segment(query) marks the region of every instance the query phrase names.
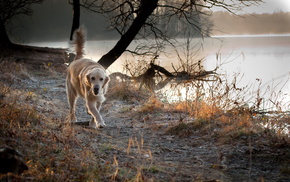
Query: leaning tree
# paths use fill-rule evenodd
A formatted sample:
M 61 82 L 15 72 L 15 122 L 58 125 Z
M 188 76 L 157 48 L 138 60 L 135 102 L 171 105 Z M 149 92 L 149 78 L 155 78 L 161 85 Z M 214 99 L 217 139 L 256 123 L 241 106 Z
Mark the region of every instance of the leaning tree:
M 261 2 L 261 0 L 173 0 L 175 1 L 169 0 L 70 0 L 73 1 L 78 1 L 80 6 L 91 11 L 103 14 L 110 23 L 110 28 L 119 32 L 120 38 L 116 44 L 107 54 L 103 55 L 98 62 L 107 68 L 116 61 L 127 48 L 133 40 L 138 38 L 155 40 L 158 48 L 162 47 L 162 44 L 166 42 L 172 44 L 171 39 L 175 37 L 184 29 L 194 30 L 201 35 L 205 35 L 209 33 L 210 29 L 206 26 L 208 22 L 204 15 L 208 15 L 214 7 L 219 7 L 233 13 L 238 11 L 245 7 Z M 138 48 L 136 54 L 145 54 L 149 51 L 143 45 L 142 49 Z M 179 22 L 172 26 L 171 22 Z M 173 29 L 177 31 L 169 31 Z M 152 50 L 152 47 L 148 48 Z

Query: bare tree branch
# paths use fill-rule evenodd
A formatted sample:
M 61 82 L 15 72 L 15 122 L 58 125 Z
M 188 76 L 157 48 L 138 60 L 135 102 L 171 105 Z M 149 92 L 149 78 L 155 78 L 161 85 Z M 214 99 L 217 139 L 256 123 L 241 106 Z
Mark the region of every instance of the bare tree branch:
M 1 18 L 4 23 L 4 24 L 11 19 L 16 16 L 22 14 L 29 15 L 33 14 L 32 13 L 31 5 L 36 3 L 40 3 L 39 4 L 43 2 L 43 0 L 0 0 L 0 14 Z
M 159 40 L 161 39 L 162 43 L 171 44 L 172 38 L 177 37 L 182 30 L 187 29 L 196 32 L 195 35 L 204 36 L 210 35 L 211 28 L 210 27 L 212 24 L 207 17 L 207 16 L 211 14 L 211 9 L 214 7 L 220 7 L 234 14 L 238 11 L 242 10 L 242 8 L 262 2 L 259 0 L 183 0 L 104 0 L 81 0 L 81 6 L 91 11 L 103 14 L 110 22 L 110 29 L 115 30 L 121 35 L 121 39 L 113 49 L 106 55 L 101 58 L 100 63 L 105 64 L 105 67 L 109 66 L 121 55 L 120 51 L 125 51 L 130 43 L 129 41 L 125 41 L 124 38 L 125 38 L 131 41 L 136 38 L 147 39 L 154 39 L 157 45 Z M 144 10 L 149 8 L 151 13 L 144 16 Z M 136 21 L 142 17 L 142 24 Z M 142 54 L 135 51 L 130 51 L 138 54 Z M 153 3 L 155 9 L 151 9 Z M 129 31 L 132 35 L 128 37 Z M 138 30 L 137 32 L 131 30 Z M 142 51 L 140 48 L 138 51 Z
M 6 30 L 6 26 L 8 22 L 16 16 L 22 14 L 27 15 L 31 15 L 32 13 L 31 5 L 37 3 L 41 3 L 44 1 L 42 0 L 0 0 L 0 46 L 11 46 L 13 45 L 8 36 Z

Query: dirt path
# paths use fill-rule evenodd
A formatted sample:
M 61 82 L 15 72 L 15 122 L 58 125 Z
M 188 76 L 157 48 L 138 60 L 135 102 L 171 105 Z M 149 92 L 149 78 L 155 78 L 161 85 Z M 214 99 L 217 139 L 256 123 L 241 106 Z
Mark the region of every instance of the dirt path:
M 144 103 L 137 99 L 133 100 L 121 100 L 108 97 L 102 108 L 101 113 L 108 127 L 95 130 L 85 126 L 73 125 L 70 137 L 75 137 L 83 148 L 73 151 L 90 149 L 101 165 L 111 174 L 103 177 L 102 181 L 131 181 L 139 179 L 145 181 L 222 181 L 226 182 L 253 181 L 290 181 L 290 145 L 275 146 L 253 136 L 242 136 L 236 141 L 221 144 L 214 133 L 206 133 L 196 130 L 186 137 L 181 137 L 165 132 L 171 127 L 180 123 L 180 117 L 185 118 L 183 122 L 187 122 L 186 114 L 164 109 L 145 112 L 140 111 Z M 44 117 L 43 121 L 51 121 L 51 132 L 64 132 L 63 126 L 66 122 L 68 107 L 65 88 L 65 67 L 61 62 L 54 66 L 55 62 L 46 61 L 44 68 L 26 64 L 27 72 L 12 80 L 14 88 L 24 91 L 37 112 L 41 113 Z M 77 113 L 78 121 L 87 122 L 91 118 L 87 114 L 82 101 L 79 98 Z M 44 56 L 39 55 L 34 61 Z M 13 77 L 8 72 L 7 78 Z M 195 121 L 191 117 L 187 121 Z M 51 57 L 44 59 L 49 60 L 55 58 Z
M 143 113 L 138 112 L 141 103 L 118 100 L 113 100 L 109 98 L 103 105 L 102 114 L 107 125 L 104 129 L 92 130 L 85 126 L 73 126 L 76 131 L 74 135 L 81 142 L 87 143 L 95 152 L 102 164 L 106 165 L 107 161 L 115 166 L 116 175 L 106 179 L 109 180 L 123 181 L 136 178 L 140 173 L 144 181 L 224 181 L 289 181 L 290 177 L 289 172 L 283 172 L 283 169 L 289 170 L 289 150 L 275 149 L 270 149 L 267 143 L 257 146 L 255 144 L 255 138 L 241 138 L 241 141 L 233 144 L 219 144 L 214 135 L 201 133 L 202 132 L 196 131 L 188 137 L 180 137 L 166 133 L 168 127 L 178 124 L 180 113 L 163 111 Z M 44 115 L 49 119 L 54 119 L 64 123 L 67 115 L 68 107 L 65 90 L 65 74 L 57 72 L 50 74 L 38 72 L 33 74 L 32 79 L 20 81 L 23 83 L 19 87 L 25 86 L 26 92 L 34 92 L 37 96 L 36 100 L 37 104 L 36 110 Z M 83 105 L 83 101 L 79 100 L 78 105 L 77 114 L 78 120 L 84 122 L 90 120 L 90 116 L 88 116 Z
M 108 127 L 96 130 L 96 134 L 92 140 L 90 146 L 98 150 L 103 150 L 102 157 L 104 161 L 111 160 L 116 157 L 120 168 L 136 168 L 145 169 L 146 175 L 146 181 L 191 181 L 195 179 L 210 180 L 219 179 L 224 176 L 222 171 L 214 169 L 211 166 L 218 164 L 218 156 L 217 147 L 210 142 L 200 136 L 192 136 L 191 138 L 181 139 L 177 137 L 164 134 L 164 128 L 170 123 L 166 123 L 169 119 L 171 124 L 177 121 L 178 116 L 170 113 L 150 113 L 136 116 L 133 112 L 137 112 L 138 105 L 121 101 L 109 99 L 103 106 L 102 115 Z M 38 107 L 39 111 L 51 117 L 51 113 L 55 113 L 53 117 L 60 118 L 64 121 L 68 110 L 65 89 L 65 78 L 54 78 L 46 80 L 47 77 L 37 77 L 37 84 L 33 84 L 30 89 L 34 91 L 38 90 L 37 93 L 41 96 Z M 77 117 L 80 122 L 90 121 L 90 117 L 83 106 L 83 102 L 80 98 L 78 102 Z M 87 134 L 79 133 L 77 137 L 83 140 L 87 140 Z M 87 129 L 87 126 L 73 126 L 83 128 Z M 154 118 L 159 118 L 155 122 Z M 128 178 L 124 175 L 123 178 Z

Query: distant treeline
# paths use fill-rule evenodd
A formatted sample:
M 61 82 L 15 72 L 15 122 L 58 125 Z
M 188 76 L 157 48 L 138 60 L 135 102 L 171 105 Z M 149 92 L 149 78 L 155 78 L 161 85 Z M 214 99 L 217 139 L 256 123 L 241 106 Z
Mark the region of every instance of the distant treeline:
M 68 41 L 72 24 L 72 19 L 73 13 L 72 6 L 66 1 L 45 1 L 41 4 L 33 5 L 33 14 L 31 17 L 23 16 L 17 18 L 7 26 L 7 30 L 13 42 L 24 43 L 43 41 Z M 245 34 L 277 34 L 290 33 L 290 13 L 279 12 L 272 14 L 259 14 L 251 15 L 235 16 L 227 12 L 214 12 L 210 17 L 198 15 L 192 15 L 196 17 L 195 25 L 203 30 L 202 34 L 206 36 L 209 35 L 222 35 Z M 111 30 L 109 20 L 102 15 L 83 10 L 81 12 L 81 23 L 88 29 L 88 39 L 100 40 L 113 39 L 119 39 L 120 36 L 117 31 Z M 171 17 L 170 22 L 163 22 L 161 18 L 160 25 L 166 25 L 159 28 L 163 30 L 169 34 L 182 36 L 185 32 L 183 30 L 187 28 L 183 20 L 175 17 Z M 195 34 L 192 36 L 201 36 L 197 29 Z
M 252 34 L 250 35 L 257 34 L 283 34 L 290 33 L 290 12 L 278 12 L 271 14 L 259 14 L 243 15 L 239 16 L 233 15 L 227 12 L 214 12 L 211 19 L 214 23 L 214 27 L 212 30 L 212 35 L 235 35 Z
M 22 16 L 18 17 L 12 22 L 8 25 L 7 30 L 13 42 L 24 43 L 36 42 L 41 41 L 68 41 L 69 39 L 72 23 L 73 11 L 72 6 L 68 3 L 69 1 L 60 0 L 56 1 L 49 0 L 42 3 L 33 5 L 33 12 L 32 16 Z M 85 26 L 88 31 L 87 39 L 96 39 L 117 38 L 116 32 L 112 31 L 108 31 L 109 24 L 102 15 L 82 10 L 81 13 L 81 24 Z
M 73 11 L 72 6 L 66 1 L 61 0 L 57 1 L 45 1 L 41 4 L 33 5 L 33 13 L 31 17 L 23 16 L 19 17 L 8 25 L 8 32 L 12 41 L 20 43 L 27 43 L 43 41 L 68 41 L 69 39 L 72 23 Z M 102 14 L 91 12 L 82 8 L 81 13 L 81 24 L 85 26 L 87 30 L 87 39 L 92 40 L 98 40 L 119 39 L 120 35 L 117 31 L 110 28 L 110 20 L 105 18 Z M 171 36 L 182 36 L 181 34 L 188 28 L 184 19 L 180 19 L 176 17 L 172 17 L 169 22 L 164 22 L 167 20 L 161 19 L 159 21 L 160 25 L 159 29 Z M 203 28 L 203 33 L 208 35 L 210 34 L 211 26 L 209 23 L 208 17 L 196 14 L 191 15 L 196 18 L 195 22 L 196 26 Z M 193 35 L 194 36 L 202 36 L 197 27 Z M 167 13 L 166 8 L 163 13 Z

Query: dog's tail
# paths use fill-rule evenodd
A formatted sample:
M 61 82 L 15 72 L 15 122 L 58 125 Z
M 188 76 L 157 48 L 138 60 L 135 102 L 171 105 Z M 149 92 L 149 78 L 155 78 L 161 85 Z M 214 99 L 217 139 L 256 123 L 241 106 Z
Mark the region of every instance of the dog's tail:
M 73 44 L 76 54 L 75 60 L 82 58 L 84 55 L 85 38 L 86 37 L 85 34 L 86 36 L 85 29 L 82 27 L 81 27 L 75 31 L 74 34 Z

